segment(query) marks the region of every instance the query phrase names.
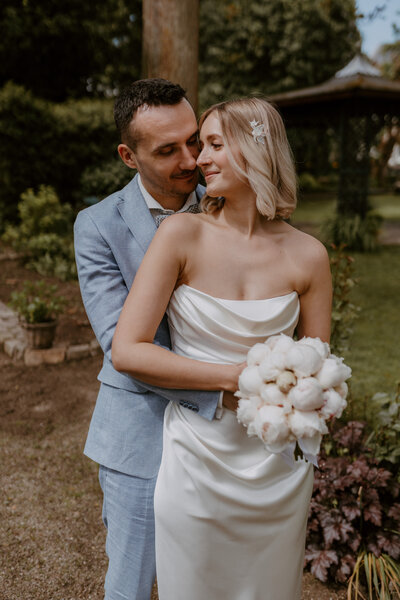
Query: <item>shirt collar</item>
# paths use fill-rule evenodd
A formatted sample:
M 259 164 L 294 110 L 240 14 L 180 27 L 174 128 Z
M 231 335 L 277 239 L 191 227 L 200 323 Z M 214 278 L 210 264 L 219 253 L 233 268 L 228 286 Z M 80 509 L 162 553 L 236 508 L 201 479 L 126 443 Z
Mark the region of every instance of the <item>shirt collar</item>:
M 155 209 L 164 211 L 165 209 L 158 201 L 153 198 L 145 188 L 141 180 L 140 175 L 138 175 L 138 182 L 139 188 L 148 207 L 151 210 Z M 185 212 L 190 206 L 198 203 L 195 191 L 193 191 L 188 197 L 184 205 L 180 210 L 175 212 Z

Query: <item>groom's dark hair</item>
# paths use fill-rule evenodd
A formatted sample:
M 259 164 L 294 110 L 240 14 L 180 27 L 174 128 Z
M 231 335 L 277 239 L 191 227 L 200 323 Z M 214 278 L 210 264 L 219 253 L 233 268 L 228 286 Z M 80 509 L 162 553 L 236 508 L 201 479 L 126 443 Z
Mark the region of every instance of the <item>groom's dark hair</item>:
M 183 98 L 186 98 L 185 91 L 180 85 L 164 79 L 157 78 L 139 80 L 132 83 L 121 91 L 114 104 L 114 120 L 122 142 L 127 144 L 134 150 L 138 140 L 135 136 L 129 135 L 129 126 L 137 110 L 142 106 L 151 106 L 174 105 L 178 104 Z

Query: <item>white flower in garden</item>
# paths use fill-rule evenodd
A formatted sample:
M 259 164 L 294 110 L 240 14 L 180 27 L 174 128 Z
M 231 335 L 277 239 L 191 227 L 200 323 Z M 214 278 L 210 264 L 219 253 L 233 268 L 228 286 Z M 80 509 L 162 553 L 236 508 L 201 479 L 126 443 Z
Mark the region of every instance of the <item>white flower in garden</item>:
M 237 413 L 237 417 L 239 421 L 245 425 L 247 425 L 256 418 L 259 406 L 261 406 L 262 402 L 261 398 L 257 396 L 252 396 L 249 398 L 244 398 L 239 400 L 238 404 Z
M 278 376 L 276 380 L 277 385 L 281 391 L 286 393 L 297 383 L 297 379 L 292 371 L 285 370 L 281 372 Z
M 264 383 L 259 373 L 257 366 L 250 366 L 245 368 L 242 372 L 239 377 L 239 391 L 242 396 L 248 396 L 257 395 L 261 386 Z
M 319 382 L 313 377 L 306 377 L 308 378 L 299 379 L 297 385 L 290 390 L 288 396 L 289 399 L 294 408 L 303 411 L 310 411 L 321 408 L 324 404 L 323 389 Z
M 329 419 L 333 417 L 340 418 L 343 412 L 347 405 L 346 399 L 333 389 L 329 389 L 323 392 L 324 404 L 320 411 L 321 415 L 326 419 Z
M 334 389 L 341 397 L 345 399 L 347 397 L 348 391 L 348 386 L 346 382 L 344 381 L 339 384 L 339 385 L 334 387 Z
M 261 429 L 257 433 L 264 442 L 267 449 L 271 452 L 280 452 L 284 450 L 289 442 L 292 440 L 286 416 L 282 407 L 264 405 L 259 410 L 259 421 L 261 425 Z
M 343 363 L 343 359 L 332 355 L 329 358 L 325 359 L 321 368 L 316 376 L 324 389 L 339 386 L 340 384 L 351 376 L 351 369 Z
M 297 377 L 308 377 L 318 372 L 321 367 L 323 361 L 319 353 L 314 348 L 307 344 L 302 344 L 301 342 L 297 342 L 287 353 L 286 362 L 288 368 L 294 371 Z
M 270 354 L 270 348 L 266 344 L 262 343 L 256 343 L 249 351 L 247 355 L 247 364 L 250 366 L 259 365 L 263 360 L 265 358 Z
M 330 353 L 330 349 L 329 344 L 320 340 L 320 338 L 304 337 L 300 341 L 301 344 L 306 344 L 314 348 L 323 359 L 327 358 Z

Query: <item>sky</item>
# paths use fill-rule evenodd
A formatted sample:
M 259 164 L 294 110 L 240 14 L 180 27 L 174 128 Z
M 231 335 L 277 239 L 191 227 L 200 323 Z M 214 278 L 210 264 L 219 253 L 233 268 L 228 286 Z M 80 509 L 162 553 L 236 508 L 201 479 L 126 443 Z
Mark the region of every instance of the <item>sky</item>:
M 363 38 L 362 49 L 363 52 L 373 58 L 375 53 L 381 44 L 395 41 L 395 38 L 392 27 L 392 23 L 395 22 L 400 26 L 400 0 L 356 0 L 356 4 L 359 11 L 365 14 L 371 13 L 376 6 L 386 6 L 385 10 L 371 22 L 363 19 L 358 21 L 358 26 L 361 32 Z

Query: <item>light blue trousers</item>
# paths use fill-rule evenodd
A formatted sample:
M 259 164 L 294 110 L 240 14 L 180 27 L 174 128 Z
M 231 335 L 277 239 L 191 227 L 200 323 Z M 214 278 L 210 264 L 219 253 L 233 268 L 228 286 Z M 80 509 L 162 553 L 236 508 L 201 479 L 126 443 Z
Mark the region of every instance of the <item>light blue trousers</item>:
M 152 587 L 155 579 L 154 511 L 154 490 L 157 477 L 146 479 L 132 476 L 100 466 L 99 473 L 100 484 L 103 492 L 103 521 L 107 529 L 106 550 L 109 559 L 109 563 L 105 581 L 105 600 L 150 600 Z

